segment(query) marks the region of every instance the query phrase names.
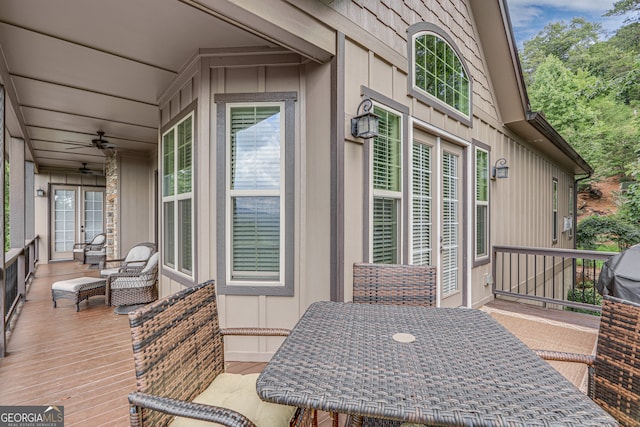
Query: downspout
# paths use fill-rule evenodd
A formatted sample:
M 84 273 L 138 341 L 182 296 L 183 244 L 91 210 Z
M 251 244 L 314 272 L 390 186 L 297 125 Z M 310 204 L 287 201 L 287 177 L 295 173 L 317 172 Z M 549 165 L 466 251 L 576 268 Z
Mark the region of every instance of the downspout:
M 573 190 L 574 194 L 573 197 L 574 211 L 573 209 L 574 215 L 572 220 L 573 222 L 574 238 L 573 249 L 577 249 L 577 215 L 578 211 L 577 207 L 578 203 L 578 183 L 589 178 L 594 174 L 591 170 L 585 177 L 574 179 L 574 186 Z

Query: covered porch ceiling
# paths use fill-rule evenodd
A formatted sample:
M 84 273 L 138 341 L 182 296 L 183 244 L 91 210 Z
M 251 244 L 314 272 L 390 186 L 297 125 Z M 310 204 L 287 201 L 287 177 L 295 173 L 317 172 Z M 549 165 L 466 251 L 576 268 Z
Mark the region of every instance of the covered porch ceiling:
M 199 48 L 231 49 L 253 47 L 261 49 L 278 46 L 274 41 L 240 28 L 237 24 L 189 1 L 167 0 L 3 0 L 0 5 L 0 82 L 4 85 L 7 97 L 5 122 L 11 137 L 24 138 L 26 145 L 26 159 L 34 162 L 37 172 L 49 171 L 78 172 L 84 162 L 88 168 L 99 173 L 103 171 L 106 151 L 95 147 L 91 140 L 99 139 L 97 131 L 105 132 L 103 139 L 116 146 L 117 153 L 130 156 L 147 156 L 156 149 L 159 129 L 159 98 Z

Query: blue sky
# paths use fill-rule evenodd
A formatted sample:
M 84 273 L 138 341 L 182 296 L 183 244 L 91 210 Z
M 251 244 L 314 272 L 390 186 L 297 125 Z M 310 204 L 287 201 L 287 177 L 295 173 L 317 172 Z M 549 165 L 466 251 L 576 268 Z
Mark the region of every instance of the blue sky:
M 570 22 L 573 17 L 583 17 L 590 21 L 600 23 L 605 31 L 613 32 L 623 24 L 624 16 L 605 17 L 601 16 L 611 8 L 615 0 L 507 0 L 511 20 L 518 46 L 521 48 L 524 41 L 530 39 L 543 29 L 549 22 L 563 21 Z

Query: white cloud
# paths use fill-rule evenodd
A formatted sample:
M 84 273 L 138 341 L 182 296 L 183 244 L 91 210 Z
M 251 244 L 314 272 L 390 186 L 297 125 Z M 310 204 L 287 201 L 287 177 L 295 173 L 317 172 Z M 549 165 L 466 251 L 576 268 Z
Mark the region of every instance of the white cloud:
M 603 13 L 612 8 L 612 6 L 615 0 L 534 0 L 508 0 L 510 9 L 514 9 L 526 7 L 538 7 L 559 9 L 560 10 L 569 12 L 569 11 L 589 13 Z
M 507 0 L 512 25 L 519 43 L 532 37 L 539 32 L 550 22 L 563 21 L 567 22 L 576 17 L 582 17 L 592 22 L 597 22 L 601 24 L 603 29 L 610 34 L 623 24 L 624 17 L 603 17 L 603 14 L 612 8 L 615 0 Z

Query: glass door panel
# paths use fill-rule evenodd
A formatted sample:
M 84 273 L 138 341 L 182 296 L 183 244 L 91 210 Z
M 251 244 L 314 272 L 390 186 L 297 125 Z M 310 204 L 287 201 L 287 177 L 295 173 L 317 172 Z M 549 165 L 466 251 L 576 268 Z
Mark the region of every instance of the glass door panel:
M 104 232 L 104 190 L 88 189 L 84 189 L 84 210 L 83 214 L 84 222 L 84 242 L 90 242 L 97 235 Z
M 440 245 L 441 281 L 441 306 L 458 306 L 462 304 L 462 208 L 461 203 L 462 191 L 461 150 L 454 146 L 444 143 L 441 162 L 441 219 Z
M 53 187 L 52 196 L 52 238 L 51 259 L 71 259 L 73 256 L 72 252 L 76 239 L 77 210 L 76 212 L 77 201 L 76 198 L 77 194 L 76 189 L 72 187 Z
M 104 232 L 104 187 L 82 187 L 74 186 L 52 185 L 51 214 L 51 260 L 73 259 L 73 245 L 78 242 L 90 242 L 96 235 Z

